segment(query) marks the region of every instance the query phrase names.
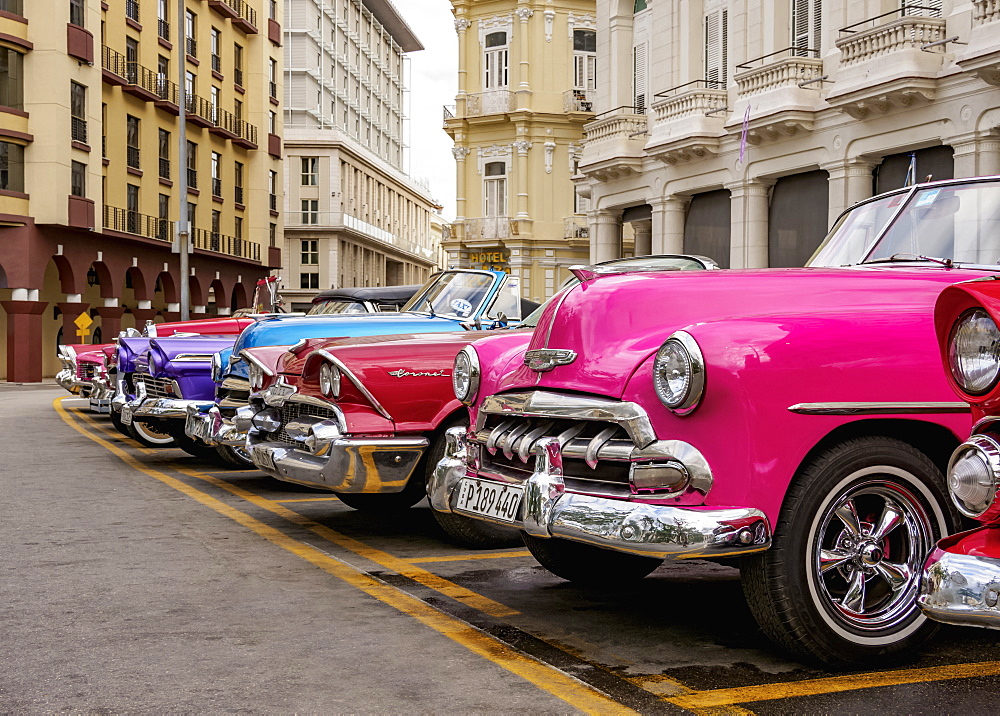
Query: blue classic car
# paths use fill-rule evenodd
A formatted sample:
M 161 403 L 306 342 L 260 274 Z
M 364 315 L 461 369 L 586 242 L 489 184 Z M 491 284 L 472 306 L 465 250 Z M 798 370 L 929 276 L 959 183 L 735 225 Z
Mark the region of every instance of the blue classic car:
M 221 351 L 214 360 L 211 373 L 217 385 L 215 402 L 189 406 L 186 431 L 188 436 L 203 443 L 217 446 L 222 459 L 237 465 L 252 465 L 244 448 L 246 435 L 233 427 L 232 420 L 238 408 L 247 405 L 253 385 L 249 365 L 240 352 L 251 347 L 291 345 L 308 338 L 330 338 L 474 330 L 515 323 L 538 305 L 518 297 L 515 280 L 504 272 L 460 269 L 443 271 L 433 276 L 398 313 L 317 315 L 268 318 L 246 328 L 230 350 Z

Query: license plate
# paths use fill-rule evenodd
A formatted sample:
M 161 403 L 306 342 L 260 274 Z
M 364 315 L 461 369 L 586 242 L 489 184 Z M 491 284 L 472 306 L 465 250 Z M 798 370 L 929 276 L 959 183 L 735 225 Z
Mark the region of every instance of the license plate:
M 523 486 L 499 483 L 471 478 L 463 478 L 460 484 L 458 499 L 454 507 L 457 511 L 475 515 L 479 515 L 510 523 L 516 522 L 523 491 Z
M 274 463 L 273 453 L 267 448 L 260 446 L 254 446 L 252 458 L 257 465 L 263 469 L 269 469 L 276 472 L 276 467 Z
M 133 422 L 133 417 L 131 408 L 127 405 L 122 407 L 121 416 L 121 420 L 124 425 L 129 425 Z

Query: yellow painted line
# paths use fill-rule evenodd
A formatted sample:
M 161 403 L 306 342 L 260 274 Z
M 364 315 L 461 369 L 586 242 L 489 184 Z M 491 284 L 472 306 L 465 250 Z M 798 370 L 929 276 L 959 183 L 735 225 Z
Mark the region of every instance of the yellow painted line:
M 54 403 L 55 410 L 66 423 L 83 435 L 111 452 L 129 466 L 171 487 L 282 548 L 444 635 L 475 653 L 561 699 L 571 706 L 589 714 L 630 714 L 634 712 L 576 679 L 513 649 L 507 645 L 401 591 L 394 588 L 334 558 L 307 544 L 300 542 L 205 493 L 167 474 L 148 468 L 123 450 L 80 426 L 62 406 L 60 397 Z
M 448 562 L 519 557 L 530 557 L 530 552 L 526 550 L 519 550 L 515 551 L 486 553 L 479 552 L 466 554 L 430 557 L 407 558 L 405 561 L 412 563 L 425 563 Z
M 686 709 L 692 710 L 759 701 L 784 699 L 890 686 L 986 676 L 1000 675 L 1000 660 L 978 663 L 856 674 L 792 682 L 696 692 L 667 699 L 672 703 Z
M 264 509 L 307 529 L 329 541 L 366 559 L 445 595 L 463 604 L 495 617 L 506 617 L 516 615 L 518 611 L 486 597 L 400 558 L 335 531 L 279 504 L 275 501 L 260 496 L 206 473 L 177 465 L 171 467 L 181 473 L 210 483 Z M 81 417 L 103 430 L 108 430 L 88 416 L 80 412 Z
M 272 500 L 273 502 L 282 503 L 295 503 L 308 502 L 331 501 L 339 501 L 339 498 L 335 497 L 315 497 L 317 498 L 294 499 L 288 499 Z

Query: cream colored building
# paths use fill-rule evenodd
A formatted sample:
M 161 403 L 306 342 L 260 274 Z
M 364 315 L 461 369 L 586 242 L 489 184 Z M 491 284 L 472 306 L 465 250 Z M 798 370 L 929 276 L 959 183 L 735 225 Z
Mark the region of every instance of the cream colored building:
M 437 207 L 428 190 L 403 172 L 407 54 L 424 48 L 389 0 L 288 0 L 286 15 L 286 224 L 282 295 L 301 308 L 321 288 L 422 283 L 437 266 L 437 244 L 431 230 L 431 216 Z
M 903 6 L 895 2 L 824 0 L 597 0 L 598 66 L 597 117 L 587 125 L 576 190 L 590 199 L 591 255 L 595 261 L 619 256 L 630 249 L 622 243 L 623 228 L 637 228 L 634 252 L 700 252 L 731 268 L 803 265 L 838 214 L 852 203 L 904 183 L 912 162 L 918 180 L 1000 173 L 1000 8 L 994 0 L 934 1 Z
M 451 0 L 459 42 L 459 81 L 455 107 L 445 107 L 445 129 L 453 139 L 457 178 L 456 219 L 444 244 L 450 265 L 503 268 L 519 278 L 523 296 L 538 301 L 550 297 L 567 275 L 566 267 L 587 261 L 590 243 L 586 199 L 574 193 L 572 181 L 582 149 L 583 126 L 594 119 L 599 93 L 605 80 L 597 63 L 598 27 L 594 0 Z
M 187 0 L 182 18 L 175 0 L 6 0 L 0 13 L 0 248 L 0 333 L 5 341 L 0 377 L 31 382 L 57 370 L 56 344 L 110 340 L 123 328 L 180 317 L 179 255 L 170 251 L 183 199 L 191 212 L 190 301 L 192 314 L 226 314 L 249 303 L 257 280 L 280 262 L 281 149 L 281 0 Z M 187 92 L 187 163 L 179 161 L 179 88 L 181 67 Z M 82 338 L 76 335 L 75 319 L 85 315 L 93 322 Z M 184 197 L 179 194 L 182 176 L 189 184 Z M 187 42 L 180 43 L 181 26 L 187 27 Z

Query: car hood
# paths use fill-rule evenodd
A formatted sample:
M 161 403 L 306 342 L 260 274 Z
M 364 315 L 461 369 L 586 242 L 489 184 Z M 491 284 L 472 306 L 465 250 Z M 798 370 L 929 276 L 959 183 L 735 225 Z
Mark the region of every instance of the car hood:
M 806 321 L 820 333 L 830 321 L 848 322 L 854 335 L 885 331 L 885 317 L 916 312 L 927 316 L 930 337 L 934 302 L 944 286 L 985 275 L 987 271 L 938 267 L 905 268 L 900 266 L 841 269 L 811 268 L 685 272 L 600 277 L 569 290 L 561 304 L 554 303 L 543 315 L 526 350 L 549 348 L 575 351 L 574 361 L 539 374 L 518 362 L 499 382 L 499 391 L 532 387 L 571 389 L 620 398 L 630 376 L 675 330 L 692 329 L 700 324 L 755 319 L 780 323 L 784 320 Z
M 148 350 L 150 339 L 142 337 L 129 338 L 123 337 L 117 338 L 118 344 L 118 370 L 124 373 L 130 373 L 135 371 L 135 360 L 138 355 Z
M 217 352 L 234 344 L 235 336 L 223 338 L 158 338 L 150 339 L 150 371 L 155 373 L 161 371 L 171 372 L 169 364 L 177 359 L 175 369 L 186 372 L 203 371 L 210 374 L 212 357 Z

